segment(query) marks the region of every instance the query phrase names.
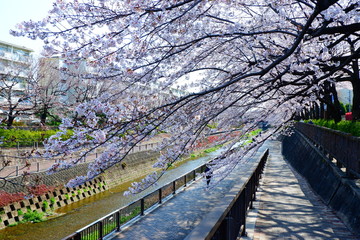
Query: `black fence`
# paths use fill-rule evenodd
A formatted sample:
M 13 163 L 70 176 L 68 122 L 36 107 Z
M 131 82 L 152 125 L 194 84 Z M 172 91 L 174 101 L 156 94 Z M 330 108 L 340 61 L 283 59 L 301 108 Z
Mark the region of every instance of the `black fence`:
M 296 123 L 295 128 L 303 134 L 325 153 L 329 155 L 330 159 L 334 158 L 337 162 L 337 167 L 344 167 L 347 174 L 350 177 L 360 176 L 360 137 L 355 137 L 350 134 L 318 126 L 312 124 L 302 123 Z
M 253 208 L 253 202 L 256 198 L 256 193 L 264 167 L 269 155 L 269 150 L 267 149 L 262 155 L 258 164 L 253 172 L 249 174 L 249 178 L 244 183 L 240 189 L 234 196 L 230 196 L 231 200 L 229 205 L 223 205 L 218 211 L 214 210 L 211 220 L 207 219 L 203 221 L 205 225 L 199 224 L 197 228 L 189 235 L 184 239 L 189 240 L 211 239 L 214 240 L 236 240 L 239 236 L 244 236 L 246 231 L 246 216 L 249 209 Z M 221 210 L 221 214 L 216 214 Z
M 62 240 L 102 240 L 106 236 L 117 231 L 120 231 L 123 226 L 137 218 L 145 214 L 145 212 L 150 211 L 172 195 L 176 194 L 179 189 L 196 180 L 205 170 L 205 164 L 181 176 L 175 180 L 166 184 L 149 194 L 113 212 L 77 231 Z

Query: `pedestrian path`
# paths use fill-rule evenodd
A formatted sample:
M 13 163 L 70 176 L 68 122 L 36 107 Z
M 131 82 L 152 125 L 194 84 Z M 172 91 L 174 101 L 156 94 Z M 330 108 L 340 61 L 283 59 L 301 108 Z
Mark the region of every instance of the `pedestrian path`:
M 259 152 L 266 148 L 270 148 L 270 155 L 263 179 L 263 184 L 260 188 L 260 196 L 256 202 L 257 217 L 251 213 L 253 224 L 247 223 L 247 230 L 248 236 L 240 239 L 253 239 L 257 240 L 278 239 L 357 239 L 336 216 L 311 190 L 304 179 L 294 172 L 284 159 L 281 153 L 281 143 L 277 141 L 268 141 Z M 133 225 L 115 235 L 112 239 L 143 240 L 178 240 L 183 239 L 202 221 L 204 216 L 215 207 L 230 188 L 243 176 L 253 163 L 251 160 L 237 167 L 231 175 L 210 191 L 206 191 L 206 181 L 198 181 L 191 185 L 154 211 L 146 215 Z M 251 230 L 251 224 L 255 227 Z
M 264 145 L 255 157 L 250 158 L 238 165 L 230 175 L 218 184 L 212 190 L 207 190 L 206 183 L 204 179 L 198 181 L 192 184 L 183 191 L 178 193 L 175 197 L 161 205 L 159 208 L 140 219 L 137 223 L 133 225 L 121 232 L 117 233 L 113 239 L 140 240 L 182 240 L 202 221 L 204 216 L 216 206 L 236 183 L 240 181 L 244 181 L 245 177 L 249 175 L 248 171 L 259 159 L 261 154 L 265 149 Z
M 306 180 L 294 171 L 284 159 L 281 153 L 281 143 L 276 141 L 270 142 L 270 156 L 267 163 L 264 174 L 263 183 L 260 188 L 261 193 L 257 218 L 253 236 L 248 237 L 255 240 L 282 239 L 342 239 L 360 239 L 352 234 L 340 220 L 333 211 L 324 204 L 321 200 L 311 189 Z

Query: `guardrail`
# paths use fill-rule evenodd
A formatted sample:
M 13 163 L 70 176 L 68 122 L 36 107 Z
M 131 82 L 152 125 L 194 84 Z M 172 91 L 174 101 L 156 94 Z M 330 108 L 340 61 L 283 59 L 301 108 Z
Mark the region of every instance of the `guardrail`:
M 360 176 L 360 137 L 355 137 L 350 134 L 342 132 L 311 124 L 303 123 L 295 123 L 295 128 L 303 134 L 323 151 L 328 154 L 330 158 L 334 158 L 337 162 L 337 167 L 346 167 L 346 172 L 349 177 Z
M 63 240 L 101 240 L 105 237 L 117 231 L 119 231 L 131 221 L 143 215 L 148 211 L 150 212 L 153 208 L 162 203 L 176 193 L 179 189 L 196 180 L 196 177 L 205 171 L 205 164 L 181 176 L 175 180 L 168 183 L 149 194 L 115 211 L 92 223 L 79 230 L 67 237 L 63 238 Z
M 246 232 L 246 217 L 248 209 L 251 209 L 253 202 L 256 198 L 256 191 L 259 185 L 259 181 L 269 154 L 268 148 L 262 155 L 258 164 L 252 172 L 250 177 L 243 183 L 242 187 L 235 186 L 223 200 L 221 205 L 212 210 L 205 218 L 184 240 L 201 240 L 205 239 L 220 240 L 233 240 L 237 239 L 239 235 L 245 236 Z

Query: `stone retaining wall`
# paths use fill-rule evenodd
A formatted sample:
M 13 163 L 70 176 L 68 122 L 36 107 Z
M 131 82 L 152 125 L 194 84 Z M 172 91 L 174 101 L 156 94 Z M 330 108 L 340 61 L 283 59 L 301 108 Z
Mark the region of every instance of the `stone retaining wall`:
M 132 154 L 127 156 L 122 163 L 117 164 L 103 173 L 102 176 L 108 184 L 108 187 L 111 188 L 119 185 L 123 183 L 128 182 L 141 177 L 150 174 L 155 170 L 152 166 L 160 155 L 158 152 L 152 151 L 145 151 L 138 153 Z M 122 165 L 126 163 L 126 166 Z
M 331 207 L 351 230 L 360 235 L 360 190 L 354 180 L 346 178 L 346 174 L 339 169 L 322 153 L 309 141 L 301 134 L 296 132 L 290 137 L 285 137 L 282 142 L 283 144 L 283 153 L 285 157 L 296 170 L 307 179 L 312 188 L 323 200 L 327 205 Z
M 0 208 L 0 229 L 5 227 L 16 223 L 23 220 L 24 214 L 30 211 L 44 212 L 51 211 L 64 206 L 68 204 L 73 203 L 106 190 L 108 189 L 104 180 L 100 178 L 89 181 L 75 188 L 64 188 L 39 196 L 29 199 L 25 199 L 21 201 L 14 203 L 8 205 Z
M 155 162 L 159 155 L 159 153 L 150 150 L 131 154 L 126 157 L 122 162 L 117 164 L 109 169 L 98 178 L 88 182 L 75 188 L 63 188 L 40 196 L 14 203 L 8 205 L 0 208 L 0 228 L 6 227 L 22 220 L 24 212 L 31 211 L 45 212 L 49 210 L 53 210 L 78 201 L 116 186 L 122 183 L 130 181 L 148 174 L 154 170 L 151 167 Z M 34 178 L 40 178 L 39 184 L 44 184 L 48 186 L 56 186 L 63 185 L 76 176 L 81 175 L 86 175 L 87 169 L 89 163 L 84 163 L 69 169 L 49 175 L 45 172 L 32 174 L 30 181 Z M 15 184 L 7 184 L 1 189 L 11 193 L 25 191 L 24 188 Z M 21 183 L 23 177 L 16 177 L 10 180 L 14 183 Z M 49 204 L 49 209 L 44 209 L 44 205 Z

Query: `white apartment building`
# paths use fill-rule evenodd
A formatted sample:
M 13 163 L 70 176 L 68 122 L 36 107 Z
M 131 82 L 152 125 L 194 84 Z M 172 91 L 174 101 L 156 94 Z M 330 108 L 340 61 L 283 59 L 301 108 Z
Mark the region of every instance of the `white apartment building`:
M 1 113 L 4 113 L 7 109 L 9 102 L 9 93 L 11 90 L 11 102 L 16 102 L 23 96 L 27 86 L 26 83 L 30 75 L 32 61 L 31 56 L 33 50 L 28 48 L 16 45 L 8 42 L 0 41 L 0 107 Z M 24 101 L 20 104 L 26 105 L 26 101 Z

